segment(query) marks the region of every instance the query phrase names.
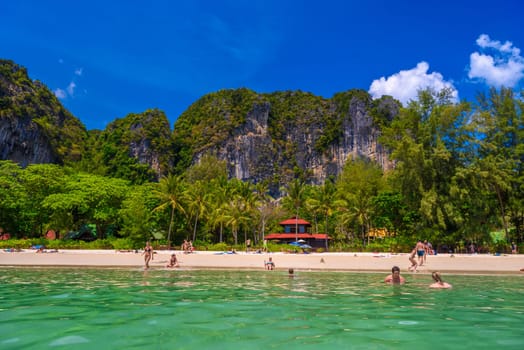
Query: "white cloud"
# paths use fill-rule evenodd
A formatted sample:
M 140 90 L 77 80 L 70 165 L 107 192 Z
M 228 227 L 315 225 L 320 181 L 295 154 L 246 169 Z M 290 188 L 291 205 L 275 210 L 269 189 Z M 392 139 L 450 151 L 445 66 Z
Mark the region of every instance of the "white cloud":
M 77 80 L 76 76 L 82 76 L 83 72 L 83 68 L 79 68 L 75 69 L 73 78 L 65 89 L 59 88 L 55 89 L 54 92 L 55 96 L 60 99 L 65 99 L 69 97 L 74 97 L 75 95 L 75 90 L 77 86 L 77 85 L 75 81 Z
M 69 95 L 72 96 L 74 95 L 74 90 L 76 87 L 76 85 L 73 81 L 71 82 L 70 83 L 66 89 Z
M 73 81 L 71 81 L 67 87 L 66 86 L 65 90 L 60 88 L 55 89 L 54 92 L 55 96 L 60 99 L 65 99 L 68 97 L 73 97 L 75 93 L 76 83 Z
M 482 52 L 475 52 L 470 55 L 470 64 L 468 77 L 472 79 L 478 79 L 490 85 L 497 87 L 505 86 L 506 87 L 514 87 L 524 76 L 524 59 L 520 54 L 520 49 L 513 46 L 511 42 L 507 41 L 504 43 L 495 40 L 491 40 L 487 34 L 481 34 L 476 41 L 477 45 L 482 49 Z
M 54 93 L 57 98 L 62 99 L 66 98 L 67 96 L 66 91 L 65 91 L 62 89 L 58 88 L 54 90 Z
M 404 104 L 408 103 L 411 100 L 415 100 L 418 96 L 418 91 L 429 88 L 435 91 L 440 91 L 445 88 L 451 89 L 452 93 L 452 98 L 458 102 L 458 92 L 454 87 L 452 83 L 444 80 L 442 74 L 435 72 L 428 74 L 429 64 L 423 61 L 418 63 L 415 68 L 408 70 L 403 70 L 386 78 L 382 77 L 373 81 L 369 89 L 369 92 L 373 98 L 378 98 L 384 95 L 389 95 L 394 97 Z

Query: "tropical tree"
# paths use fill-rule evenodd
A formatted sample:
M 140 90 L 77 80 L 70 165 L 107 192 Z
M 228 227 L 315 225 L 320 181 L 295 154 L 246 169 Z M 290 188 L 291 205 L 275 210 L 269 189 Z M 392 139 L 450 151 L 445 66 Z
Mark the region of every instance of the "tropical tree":
M 401 194 L 409 211 L 420 213 L 419 226 L 413 228 L 417 233 L 434 231 L 449 233 L 457 231 L 460 220 L 459 212 L 450 198 L 450 188 L 451 180 L 458 169 L 462 167 L 468 156 L 464 151 L 471 140 L 471 135 L 464 127 L 468 119 L 470 106 L 466 103 L 453 104 L 451 100 L 451 92 L 445 89 L 439 92 L 429 90 L 419 91 L 418 100 L 411 101 L 407 108 L 401 109 L 399 114 L 390 125 L 384 126 L 381 141 L 385 146 L 391 150 L 391 157 L 396 163 L 395 169 L 389 177 L 394 190 Z
M 0 161 L 0 228 L 5 232 L 17 237 L 28 236 L 32 233 L 31 226 L 26 223 L 30 222 L 27 218 L 32 215 L 26 213 L 26 209 L 30 208 L 31 199 L 29 194 L 20 179 L 22 175 L 23 171 L 20 166 L 11 161 Z
M 135 244 L 134 248 L 138 248 L 145 241 L 151 239 L 151 234 L 158 229 L 158 218 L 155 216 L 159 213 L 152 210 L 157 206 L 159 201 L 158 197 L 154 194 L 157 189 L 155 184 L 150 183 L 146 184 L 133 186 L 130 190 L 122 204 L 122 208 L 120 211 L 121 223 L 120 235 L 127 237 Z
M 256 206 L 258 210 L 258 216 L 260 220 L 260 228 L 261 240 L 264 241 L 265 239 L 265 231 L 267 222 L 273 213 L 273 209 L 275 204 L 273 198 L 269 195 L 269 191 L 268 186 L 266 182 L 260 182 L 255 185 L 255 194 Z
M 368 233 L 372 223 L 371 219 L 373 212 L 373 199 L 379 192 L 385 188 L 385 184 L 381 169 L 377 164 L 365 159 L 358 158 L 347 162 L 336 184 L 337 190 L 337 195 L 341 200 L 339 206 L 339 210 L 343 212 L 342 217 L 347 224 L 355 225 L 359 230 L 363 245 L 366 243 L 366 236 L 369 242 Z
M 236 195 L 229 202 L 227 213 L 225 215 L 226 225 L 230 227 L 233 235 L 235 245 L 239 244 L 238 243 L 238 233 L 241 228 L 246 228 L 252 218 L 251 217 L 246 209 L 246 204 L 240 196 Z
M 284 191 L 287 195 L 283 199 L 283 206 L 287 208 L 291 211 L 296 213 L 295 238 L 298 241 L 298 224 L 299 212 L 300 208 L 304 205 L 305 201 L 305 185 L 303 181 L 299 179 L 295 179 L 288 183 Z
M 328 239 L 329 229 L 328 224 L 330 216 L 333 215 L 336 203 L 336 188 L 334 184 L 331 179 L 327 179 L 324 184 L 318 187 L 314 187 L 312 193 L 312 197 L 306 199 L 306 203 L 308 208 L 315 213 L 319 213 L 324 216 L 325 223 L 324 228 L 326 236 L 325 243 L 325 247 L 327 251 L 328 247 Z M 318 228 L 316 231 L 318 232 Z
M 184 194 L 187 200 L 187 207 L 189 215 L 190 220 L 193 221 L 193 234 L 192 238 L 195 242 L 199 219 L 204 218 L 208 211 L 210 195 L 207 184 L 204 182 L 199 180 L 189 185 Z
M 119 218 L 119 211 L 128 189 L 129 185 L 127 181 L 119 179 L 107 178 L 88 174 L 78 173 L 66 177 L 63 192 L 51 194 L 44 199 L 42 204 L 44 208 L 53 212 L 51 220 L 57 227 L 78 229 L 82 225 L 95 223 L 98 238 L 104 238 L 109 227 L 113 227 Z
M 185 204 L 185 183 L 180 175 L 170 174 L 161 178 L 156 189 L 154 190 L 154 194 L 159 200 L 161 204 L 154 208 L 155 211 L 161 211 L 170 206 L 171 210 L 167 240 L 169 249 L 171 245 L 171 235 L 174 222 L 175 212 L 186 213 Z
M 520 227 L 518 222 L 522 212 L 522 200 L 524 189 L 522 185 L 524 154 L 524 122 L 522 114 L 524 103 L 515 97 L 512 89 L 502 88 L 498 90 L 492 88 L 488 96 L 484 94 L 478 94 L 478 110 L 473 114 L 471 126 L 477 131 L 476 146 L 477 153 L 471 166 L 477 168 L 484 174 L 483 179 L 484 183 L 495 196 L 494 200 L 498 208 L 498 216 L 507 238 L 510 239 L 509 224 L 508 219 L 515 218 L 516 227 Z

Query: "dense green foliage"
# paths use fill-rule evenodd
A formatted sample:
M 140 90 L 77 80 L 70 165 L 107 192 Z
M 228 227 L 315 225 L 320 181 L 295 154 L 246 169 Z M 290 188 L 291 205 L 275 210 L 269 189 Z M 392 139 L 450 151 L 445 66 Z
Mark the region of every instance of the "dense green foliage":
M 173 144 L 171 132 L 167 118 L 163 112 L 155 109 L 138 114 L 130 114 L 123 118 L 115 120 L 107 126 L 105 130 L 101 131 L 94 130 L 89 133 L 88 146 L 81 162 L 74 165 L 76 169 L 86 171 L 90 173 L 127 179 L 137 184 L 158 180 L 159 174 L 167 174 L 173 163 Z M 151 168 L 151 163 L 158 163 L 158 169 Z
M 34 164 L 24 168 L 10 161 L 0 161 L 0 228 L 16 238 L 40 239 L 51 228 L 63 236 L 88 224 L 95 226 L 99 246 L 140 247 L 146 239 L 154 238 L 161 245 L 179 244 L 184 239 L 192 239 L 199 245 L 217 244 L 228 246 L 240 244 L 249 237 L 257 245 L 268 232 L 280 232 L 279 220 L 297 215 L 311 222 L 315 232 L 326 232 L 333 238 L 329 249 L 408 249 L 416 239 L 427 239 L 438 245 L 456 246 L 460 241 L 491 245 L 491 231 L 501 231 L 505 240 L 522 242 L 524 237 L 524 129 L 522 97 L 507 89 L 493 90 L 487 95 L 480 95 L 476 103 L 451 103 L 449 91 L 421 91 L 418 99 L 404 108 L 389 97 L 373 100 L 365 90 L 350 90 L 326 99 L 303 91 L 286 91 L 260 95 L 248 89 L 224 90 L 204 96 L 178 118 L 173 134 L 164 113 L 155 109 L 117 119 L 103 131 L 93 130 L 89 132 L 63 108 L 53 94 L 40 83 L 29 80 L 26 70 L 9 61 L 0 61 L 0 118 L 27 119 L 48 136 L 56 154 L 64 165 Z M 299 167 L 299 157 L 303 157 L 304 139 L 313 140 L 312 148 L 322 154 L 341 138 L 344 123 L 350 123 L 351 109 L 359 109 L 370 114 L 381 132 L 380 143 L 390 151 L 396 168 L 386 173 L 367 159 L 349 159 L 342 173 L 319 186 L 311 185 L 309 170 Z M 228 177 L 228 164 L 206 153 L 236 134 L 253 112 L 267 117 L 272 149 L 260 149 L 272 163 L 268 180 L 253 184 Z M 283 200 L 271 199 L 268 188 L 279 185 Z M 386 238 L 377 238 L 377 231 L 385 232 Z M 195 155 L 200 156 L 200 162 L 194 165 Z
M 349 160 L 339 178 L 327 180 L 322 186 L 309 185 L 297 177 L 283 187 L 284 198 L 276 202 L 269 196 L 267 184 L 262 183 L 255 185 L 235 179 L 227 180 L 225 163 L 208 155 L 181 175 L 167 175 L 157 183 L 134 184 L 130 182 L 86 173 L 54 165 L 33 165 L 23 169 L 9 161 L 0 162 L 0 222 L 3 229 L 17 237 L 40 237 L 49 229 L 59 230 L 62 234 L 86 224 L 95 224 L 99 238 L 107 238 L 138 247 L 147 239 L 154 238 L 168 245 L 190 238 L 199 246 L 220 243 L 230 247 L 240 244 L 248 238 L 259 245 L 266 233 L 280 231 L 279 220 L 297 215 L 312 222 L 314 232 L 327 232 L 332 238 L 329 249 L 406 250 L 418 239 L 429 239 L 435 246 L 462 247 L 468 242 L 474 242 L 485 251 L 501 251 L 512 241 L 522 242 L 524 230 L 523 179 L 524 139 L 523 102 L 509 90 L 492 90 L 489 96 L 480 95 L 478 104 L 472 107 L 467 103 L 451 103 L 446 92 L 421 91 L 419 100 L 402 109 L 392 121 L 383 124 L 382 143 L 389 148 L 396 163 L 395 169 L 387 173 L 371 161 L 364 159 Z M 505 241 L 492 242 L 492 231 L 501 231 Z M 385 237 L 377 238 L 377 231 L 385 232 Z

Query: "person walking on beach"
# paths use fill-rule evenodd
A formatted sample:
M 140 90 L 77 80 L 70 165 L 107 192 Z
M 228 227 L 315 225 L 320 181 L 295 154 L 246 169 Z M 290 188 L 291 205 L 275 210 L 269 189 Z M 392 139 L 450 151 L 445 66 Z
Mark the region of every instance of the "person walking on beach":
M 392 269 L 392 274 L 387 276 L 384 281 L 385 283 L 394 284 L 403 284 L 406 282 L 405 281 L 404 277 L 400 276 L 400 268 L 397 266 L 393 266 Z
M 412 271 L 415 272 L 417 271 L 417 267 L 418 265 L 416 260 L 415 257 L 417 254 L 417 250 L 414 248 L 411 252 L 409 258 L 410 263 L 411 261 L 411 265 L 408 269 L 408 271 Z
M 517 246 L 514 241 L 513 243 L 512 241 L 511 246 L 511 250 L 512 254 L 517 254 Z
M 417 252 L 418 260 L 418 265 L 421 266 L 423 265 L 424 260 L 424 256 L 426 252 L 426 248 L 424 244 L 420 239 L 417 243 L 415 248 Z
M 428 287 L 433 288 L 445 289 L 452 288 L 452 285 L 449 284 L 443 281 L 439 272 L 433 272 L 432 275 L 432 277 L 434 281 L 435 282 Z
M 151 246 L 149 241 L 147 241 L 145 246 L 144 251 L 142 255 L 144 255 L 145 267 L 147 269 L 149 269 L 149 263 L 152 259 L 153 261 L 153 256 L 154 252 L 152 246 Z

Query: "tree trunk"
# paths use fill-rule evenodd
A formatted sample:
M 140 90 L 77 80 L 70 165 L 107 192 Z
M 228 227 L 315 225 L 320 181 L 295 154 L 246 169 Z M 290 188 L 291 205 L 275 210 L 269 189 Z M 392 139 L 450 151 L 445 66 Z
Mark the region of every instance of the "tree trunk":
M 175 208 L 173 206 L 172 208 L 170 222 L 168 231 L 168 235 L 167 239 L 168 243 L 168 249 L 172 248 L 171 247 L 171 235 L 173 223 L 174 215 Z
M 195 221 L 193 233 L 193 242 L 195 242 L 196 238 L 196 233 L 198 221 L 198 216 L 199 218 L 198 212 L 195 218 Z

